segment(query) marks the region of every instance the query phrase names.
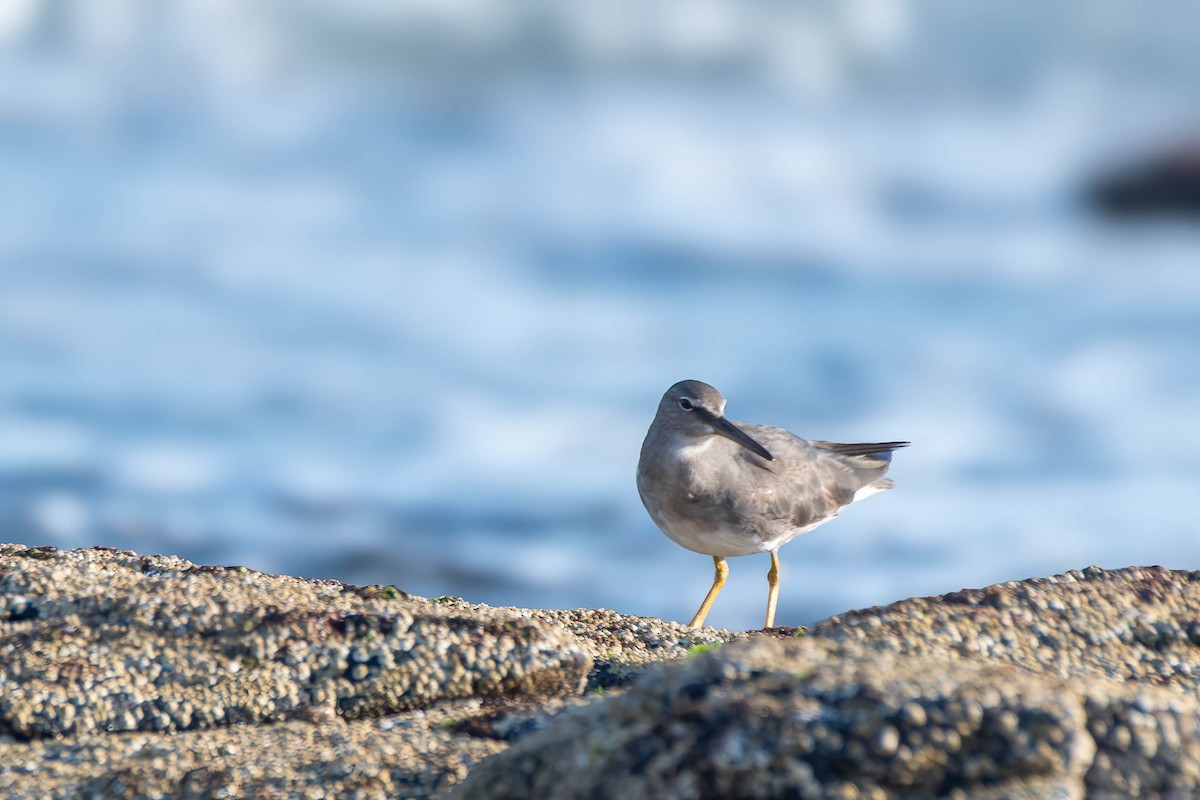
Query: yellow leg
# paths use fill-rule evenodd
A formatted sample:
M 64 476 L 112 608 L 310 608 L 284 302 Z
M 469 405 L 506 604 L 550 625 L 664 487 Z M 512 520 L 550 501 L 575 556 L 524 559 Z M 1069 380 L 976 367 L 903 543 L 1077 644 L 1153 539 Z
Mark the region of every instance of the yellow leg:
M 779 581 L 778 576 L 778 569 L 779 565 L 777 552 L 773 551 L 770 553 L 771 561 L 771 567 L 768 573 L 768 578 L 769 590 L 766 614 L 765 628 L 769 628 L 773 627 L 778 597 Z
M 719 556 L 713 556 L 715 568 L 715 576 L 711 587 L 703 602 L 693 618 L 687 626 L 691 628 L 698 628 L 702 626 L 713 602 L 725 583 L 728 573 L 728 568 L 724 558 Z

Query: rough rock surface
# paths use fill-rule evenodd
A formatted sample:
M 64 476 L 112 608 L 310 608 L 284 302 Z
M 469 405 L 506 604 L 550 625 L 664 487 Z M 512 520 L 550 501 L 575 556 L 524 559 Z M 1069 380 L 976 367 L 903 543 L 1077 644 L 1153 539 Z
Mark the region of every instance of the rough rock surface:
M 0 619 L 5 620 L 0 646 L 0 732 L 24 739 L 92 732 L 187 730 L 233 724 L 279 721 L 320 706 L 349 719 L 423 707 L 440 700 L 522 694 L 549 696 L 578 694 L 592 663 L 573 636 L 513 615 L 480 616 L 413 601 L 393 588 L 360 588 L 327 581 L 308 581 L 233 568 L 198 567 L 181 559 L 93 549 L 67 552 L 6 546 L 0 550 Z
M 793 628 L 738 634 L 598 611 L 493 609 L 446 597 L 427 602 L 390 587 L 353 587 L 102 549 L 70 551 L 0 544 L 0 796 L 15 798 L 130 797 L 425 797 L 447 791 L 462 797 L 864 797 L 893 798 L 1200 797 L 1200 574 L 1153 568 L 1078 572 L 903 602 L 832 617 L 801 638 Z
M 1200 686 L 1200 572 L 1174 571 L 1159 567 L 1131 568 L 1109 571 L 1093 567 L 1056 576 L 1001 583 L 981 589 L 964 590 L 937 597 L 904 600 L 885 607 L 845 613 L 825 620 L 810 632 L 814 636 L 836 640 L 855 640 L 898 652 L 942 651 L 960 660 L 1006 661 L 1058 676 L 1101 676 L 1159 686 L 1170 685 L 1193 691 Z
M 437 788 L 465 777 L 469 764 L 507 747 L 503 741 L 459 734 L 451 723 L 472 709 L 454 707 L 380 718 L 345 721 L 335 715 L 326 719 L 298 720 L 262 725 L 244 724 L 178 733 L 87 734 L 69 738 L 35 740 L 30 742 L 0 741 L 0 796 L 23 800 L 70 800 L 74 798 L 344 798 L 427 797 Z
M 530 611 L 473 606 L 450 597 L 427 601 L 390 587 L 362 587 L 268 575 L 241 568 L 198 566 L 181 559 L 94 548 L 71 551 L 0 544 L 0 796 L 9 798 L 142 797 L 424 797 L 464 777 L 472 764 L 540 726 L 564 705 L 582 704 L 628 681 L 649 663 L 685 654 L 692 645 L 729 641 L 735 634 L 598 611 Z
M 537 622 L 563 628 L 575 636 L 593 659 L 594 667 L 589 675 L 586 690 L 593 691 L 625 686 L 650 665 L 683 658 L 699 648 L 764 634 L 775 636 L 795 636 L 799 630 L 795 628 L 776 628 L 769 632 L 760 631 L 737 633 L 711 628 L 693 630 L 678 624 L 652 618 L 633 617 L 606 610 L 547 610 L 508 608 L 493 609 L 484 605 L 473 605 L 456 598 L 441 598 L 441 602 L 480 613 L 509 612 Z
M 464 786 L 462 797 L 772 798 L 777 797 L 886 797 L 900 791 L 915 796 L 940 796 L 956 788 L 982 784 L 1064 791 L 1084 771 L 1094 752 L 1081 705 L 1061 703 L 1062 680 L 1044 681 L 1013 668 L 966 665 L 950 673 L 945 658 L 886 655 L 868 659 L 861 647 L 834 645 L 817 640 L 789 642 L 762 641 L 728 646 L 677 669 L 654 671 L 626 694 L 578 713 L 568 714 L 504 755 L 479 765 Z
M 1192 797 L 1200 794 L 1200 704 L 1194 692 L 1200 671 L 1200 573 L 1134 568 L 1110 572 L 1091 568 L 1064 575 L 915 600 L 830 618 L 801 640 L 736 642 L 681 666 L 656 667 L 624 694 L 564 713 L 508 750 L 479 764 L 451 794 L 459 798 L 572 797 L 882 797 Z

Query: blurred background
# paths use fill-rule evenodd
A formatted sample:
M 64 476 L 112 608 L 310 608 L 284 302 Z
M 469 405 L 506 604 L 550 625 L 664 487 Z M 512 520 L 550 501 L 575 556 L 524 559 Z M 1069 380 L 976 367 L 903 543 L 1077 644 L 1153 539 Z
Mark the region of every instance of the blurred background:
M 680 378 L 703 379 L 725 392 L 730 418 L 780 424 L 812 439 L 913 441 L 891 469 L 898 486 L 784 548 L 780 624 L 808 623 L 841 610 L 1099 564 L 1200 568 L 1196 504 L 1200 473 L 1200 28 L 1194 4 L 850 0 L 840 3 L 725 0 L 437 1 L 331 0 L 4 0 L 0 5 L 0 540 L 66 548 L 101 544 L 188 558 L 505 605 L 594 608 L 688 620 L 711 581 L 711 560 L 670 543 L 643 512 L 633 481 L 638 449 L 662 392 Z M 739 558 L 709 623 L 739 629 L 762 624 L 768 559 Z

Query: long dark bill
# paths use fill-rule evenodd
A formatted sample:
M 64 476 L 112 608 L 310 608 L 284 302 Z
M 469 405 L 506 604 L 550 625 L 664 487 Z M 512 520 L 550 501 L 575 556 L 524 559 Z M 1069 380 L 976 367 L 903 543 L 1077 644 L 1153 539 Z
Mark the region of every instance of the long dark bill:
M 711 417 L 707 420 L 713 428 L 714 432 L 735 442 L 768 461 L 774 461 L 773 457 L 769 451 L 751 437 L 725 418 L 707 414 L 705 415 Z

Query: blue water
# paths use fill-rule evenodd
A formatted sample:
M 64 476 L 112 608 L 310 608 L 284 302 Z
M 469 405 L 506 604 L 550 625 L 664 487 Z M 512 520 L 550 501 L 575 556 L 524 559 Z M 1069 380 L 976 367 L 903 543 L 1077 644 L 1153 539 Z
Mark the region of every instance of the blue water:
M 726 393 L 731 418 L 780 424 L 813 439 L 914 441 L 893 463 L 895 487 L 784 549 L 780 623 L 797 625 L 852 607 L 1097 564 L 1200 568 L 1195 496 L 1200 464 L 1200 231 L 1177 221 L 1114 225 L 1091 216 L 1077 198 L 1089 175 L 1141 144 L 1188 133 L 1199 118 L 1185 75 L 1199 51 L 1167 25 L 1128 33 L 1121 59 L 1037 4 L 981 8 L 1005 26 L 967 23 L 951 8 L 901 6 L 847 21 L 816 10 L 789 16 L 769 5 L 712 4 L 712 24 L 669 10 L 645 47 L 612 45 L 591 3 L 566 12 L 532 4 L 510 19 L 465 3 L 417 20 L 368 1 L 341 7 L 247 2 L 207 10 L 115 1 L 102 20 L 78 5 L 31 2 L 0 21 L 0 539 L 69 547 L 102 544 L 219 563 L 521 606 L 594 607 L 687 620 L 709 585 L 711 563 L 662 537 L 641 507 L 632 481 L 638 450 L 662 390 L 681 378 L 705 379 Z M 709 621 L 734 628 L 761 622 L 766 556 L 739 559 Z M 771 42 L 775 28 L 822 45 L 802 52 Z

